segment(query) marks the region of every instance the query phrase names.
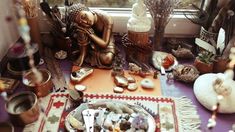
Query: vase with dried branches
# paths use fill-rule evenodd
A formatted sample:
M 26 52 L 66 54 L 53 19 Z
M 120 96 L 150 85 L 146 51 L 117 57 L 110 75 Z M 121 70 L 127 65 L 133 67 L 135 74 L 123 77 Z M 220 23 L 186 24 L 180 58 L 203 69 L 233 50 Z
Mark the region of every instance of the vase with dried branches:
M 153 19 L 154 25 L 154 32 L 153 45 L 153 49 L 154 51 L 158 50 L 162 50 L 162 46 L 165 30 L 165 28 L 169 21 L 171 17 L 170 16 L 173 11 L 174 7 L 175 7 L 176 3 L 177 0 L 145 0 L 145 4 L 147 8 L 148 8 L 151 15 Z

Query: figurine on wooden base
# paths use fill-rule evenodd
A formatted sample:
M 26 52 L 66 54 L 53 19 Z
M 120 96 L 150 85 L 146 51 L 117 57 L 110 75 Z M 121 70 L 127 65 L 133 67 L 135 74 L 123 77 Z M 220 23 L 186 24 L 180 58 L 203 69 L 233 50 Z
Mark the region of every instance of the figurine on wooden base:
M 128 35 L 128 39 L 137 44 L 138 45 L 143 45 L 148 44 L 149 40 L 149 31 L 151 28 L 151 22 L 149 18 L 147 18 L 146 7 L 143 1 L 144 0 L 137 0 L 135 4 L 132 7 L 132 14 L 129 20 L 128 21 L 127 25 Z
M 147 17 L 146 8 L 145 4 L 144 4 L 143 0 L 137 0 L 135 4 L 132 7 L 132 14 L 127 24 L 128 33 L 122 37 L 122 42 L 126 49 L 126 54 L 127 52 L 129 57 L 128 60 L 134 62 L 131 59 L 135 58 L 135 62 L 136 61 L 144 63 L 148 63 L 151 53 L 152 49 L 149 38 L 149 31 L 151 28 L 151 22 L 149 18 Z

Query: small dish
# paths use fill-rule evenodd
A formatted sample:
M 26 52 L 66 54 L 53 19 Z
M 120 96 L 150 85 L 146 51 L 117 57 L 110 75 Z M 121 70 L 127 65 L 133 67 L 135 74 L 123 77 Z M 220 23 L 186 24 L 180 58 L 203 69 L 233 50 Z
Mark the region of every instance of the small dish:
M 67 58 L 67 52 L 62 50 L 59 51 L 55 53 L 55 58 L 58 59 L 62 60 L 66 58 Z
M 161 70 L 161 67 L 163 67 L 161 63 L 162 63 L 162 61 L 169 53 L 158 51 L 154 51 L 152 57 L 152 61 L 153 65 L 156 69 Z M 174 64 L 170 66 L 170 67 L 166 69 L 167 68 L 164 68 L 166 72 L 167 71 L 172 71 L 174 67 L 178 65 L 178 62 L 176 58 L 174 56 Z

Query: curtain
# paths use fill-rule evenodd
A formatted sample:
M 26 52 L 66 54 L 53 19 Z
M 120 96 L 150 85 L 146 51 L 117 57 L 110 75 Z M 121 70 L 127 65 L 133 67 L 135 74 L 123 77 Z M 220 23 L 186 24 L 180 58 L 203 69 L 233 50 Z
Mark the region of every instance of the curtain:
M 11 46 L 11 45 L 15 43 L 19 37 L 17 26 L 16 18 L 14 14 L 14 9 L 13 2 L 10 0 L 1 0 L 0 5 L 0 62 L 2 59 L 6 54 L 8 50 Z

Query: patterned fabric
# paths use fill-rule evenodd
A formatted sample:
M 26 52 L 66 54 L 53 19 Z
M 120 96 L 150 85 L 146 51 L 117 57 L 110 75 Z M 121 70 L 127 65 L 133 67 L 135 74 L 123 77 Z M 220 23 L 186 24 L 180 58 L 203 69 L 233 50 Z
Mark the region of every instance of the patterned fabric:
M 199 131 L 200 123 L 199 117 L 195 109 L 192 105 L 190 100 L 184 97 L 180 98 L 159 97 L 143 96 L 136 96 L 117 94 L 84 94 L 84 102 L 91 101 L 113 100 L 124 101 L 133 104 L 139 105 L 151 114 L 154 118 L 156 122 L 157 128 L 156 132 L 174 132 Z M 68 97 L 68 94 L 64 93 L 56 93 L 46 97 L 48 98 L 41 99 L 41 102 L 44 102 L 45 113 L 46 117 L 41 114 L 40 119 L 36 122 L 25 127 L 24 131 L 33 131 L 44 132 L 51 131 L 49 132 L 65 131 L 64 121 L 66 117 L 69 112 L 77 107 L 76 105 L 71 103 Z

